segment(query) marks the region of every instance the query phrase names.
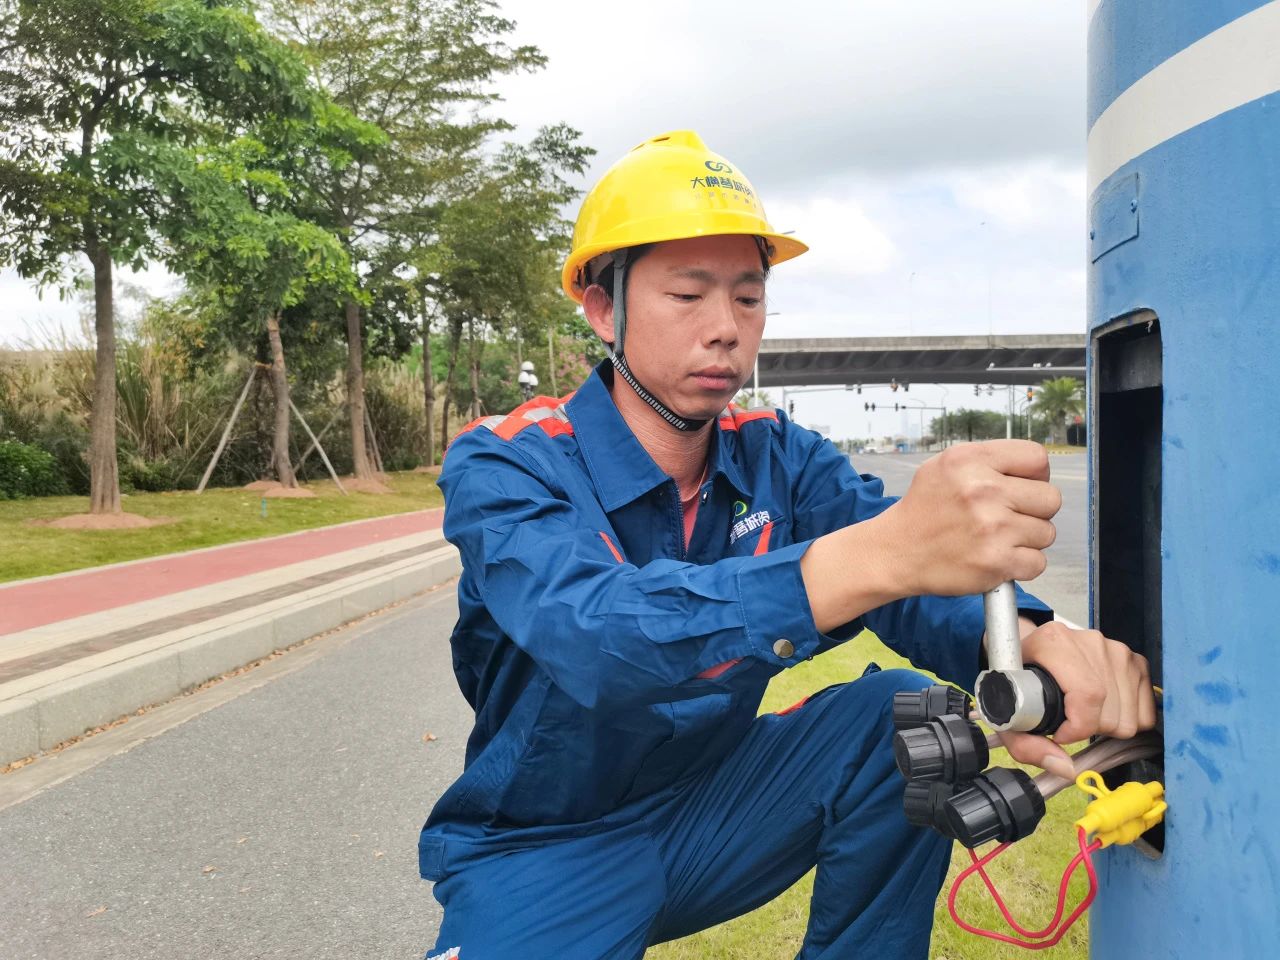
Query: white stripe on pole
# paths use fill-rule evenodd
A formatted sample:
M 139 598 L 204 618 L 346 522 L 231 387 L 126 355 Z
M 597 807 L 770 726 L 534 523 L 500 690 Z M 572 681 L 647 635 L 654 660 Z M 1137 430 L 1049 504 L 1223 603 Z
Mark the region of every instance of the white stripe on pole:
M 1280 0 L 1274 0 L 1224 26 L 1164 61 L 1124 91 L 1097 119 L 1088 135 L 1088 195 L 1114 172 L 1143 153 L 1196 126 L 1237 107 L 1280 90 Z

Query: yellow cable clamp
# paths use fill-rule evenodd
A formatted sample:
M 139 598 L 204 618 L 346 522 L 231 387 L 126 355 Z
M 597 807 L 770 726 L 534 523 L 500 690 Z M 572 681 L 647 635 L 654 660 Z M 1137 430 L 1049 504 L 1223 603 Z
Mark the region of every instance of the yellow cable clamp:
M 1096 798 L 1087 805 L 1085 815 L 1074 823 L 1088 834 L 1095 835 L 1104 847 L 1114 844 L 1130 844 L 1147 831 L 1162 821 L 1167 808 L 1163 785 L 1158 782 L 1128 782 L 1113 790 L 1109 789 L 1097 771 L 1087 770 L 1077 776 L 1076 785 L 1084 792 Z

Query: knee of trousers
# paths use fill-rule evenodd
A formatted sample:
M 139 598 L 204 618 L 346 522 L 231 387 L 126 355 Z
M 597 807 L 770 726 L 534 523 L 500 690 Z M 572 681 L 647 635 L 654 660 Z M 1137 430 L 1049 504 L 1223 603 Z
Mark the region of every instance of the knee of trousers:
M 892 669 L 874 673 L 844 685 L 835 692 L 836 701 L 831 704 L 836 725 L 848 739 L 849 749 L 841 786 L 831 812 L 837 819 L 848 815 L 852 808 L 871 805 L 892 810 L 895 818 L 901 817 L 901 797 L 904 785 L 894 760 L 892 706 L 894 694 L 904 691 L 918 691 L 935 682 L 921 674 L 907 669 Z
M 891 742 L 894 732 L 892 713 L 894 694 L 901 692 L 915 692 L 932 685 L 935 681 L 920 673 L 907 669 L 891 669 L 877 671 L 835 688 L 836 701 L 831 707 L 846 716 L 848 724 L 855 725 L 860 737 Z

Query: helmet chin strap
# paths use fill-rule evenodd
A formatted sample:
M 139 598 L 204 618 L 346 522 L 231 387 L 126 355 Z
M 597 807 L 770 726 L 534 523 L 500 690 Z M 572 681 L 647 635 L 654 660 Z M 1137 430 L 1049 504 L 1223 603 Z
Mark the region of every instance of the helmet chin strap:
M 666 406 L 639 382 L 630 369 L 624 355 L 624 342 L 626 323 L 625 297 L 626 285 L 627 250 L 623 249 L 611 253 L 614 268 L 613 281 L 613 313 L 615 340 L 613 344 L 608 345 L 611 362 L 615 369 L 637 395 L 671 425 L 682 432 L 695 432 L 707 424 L 710 419 L 690 419 L 682 417 Z

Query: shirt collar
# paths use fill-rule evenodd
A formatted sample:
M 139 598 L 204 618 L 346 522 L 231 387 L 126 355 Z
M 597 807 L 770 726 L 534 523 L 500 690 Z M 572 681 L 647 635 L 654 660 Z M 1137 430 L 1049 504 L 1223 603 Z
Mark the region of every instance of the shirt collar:
M 737 435 L 735 430 L 726 430 L 721 424 L 722 418 L 718 418 L 714 426 L 715 437 L 710 449 L 711 462 L 708 473 L 710 477 L 719 472 L 741 497 L 745 497 L 750 493 L 740 467 L 734 457 Z
M 566 406 L 566 412 L 573 426 L 576 439 L 605 510 L 611 512 L 643 495 L 668 480 L 635 436 L 617 408 L 609 392 L 613 370 L 610 362 L 606 360 L 596 367 Z
M 613 369 L 609 360 L 600 363 L 566 405 L 566 412 L 574 428 L 574 433 L 605 510 L 611 512 L 645 494 L 669 480 L 635 436 L 618 409 L 609 391 L 613 378 Z M 735 432 L 723 429 L 717 417 L 709 450 L 708 479 L 719 473 L 742 496 L 748 493 L 745 481 L 733 455 Z

